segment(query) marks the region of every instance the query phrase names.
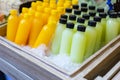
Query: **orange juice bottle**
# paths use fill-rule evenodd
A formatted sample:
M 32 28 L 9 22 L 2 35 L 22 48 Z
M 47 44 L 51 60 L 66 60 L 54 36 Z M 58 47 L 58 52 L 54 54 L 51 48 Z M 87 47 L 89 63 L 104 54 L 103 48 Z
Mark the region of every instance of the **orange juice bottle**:
M 41 14 L 38 12 L 35 13 L 35 18 L 34 18 L 32 27 L 30 33 L 29 40 L 28 44 L 32 47 L 34 45 L 35 41 L 39 34 L 43 26 L 43 22 L 41 18 Z
M 19 17 L 20 21 L 24 16 L 24 14 L 28 12 L 29 9 L 25 7 L 22 8 L 22 13 L 20 13 Z
M 42 1 L 36 1 L 36 5 L 38 6 L 42 6 Z
M 79 1 L 77 0 L 72 0 L 72 5 L 78 5 Z
M 56 23 L 52 21 L 49 21 L 47 25 L 44 26 L 39 34 L 39 36 L 38 36 L 36 41 L 34 45 L 34 48 L 38 47 L 39 45 L 44 44 L 47 46 L 48 46 L 54 32 L 56 27 Z
M 49 16 L 50 16 L 51 9 L 49 8 L 45 8 L 43 16 L 43 23 L 44 25 L 47 24 Z
M 31 24 L 29 19 L 30 19 L 28 14 L 26 14 L 28 13 L 24 14 L 24 18 L 20 21 L 19 25 L 16 36 L 15 40 L 15 44 L 16 43 L 20 45 L 26 45 L 29 33 L 30 33 Z
M 38 5 L 34 2 L 32 2 L 31 5 L 30 9 L 35 10 L 36 10 L 37 6 Z
M 19 18 L 17 14 L 18 14 L 16 10 L 11 10 L 10 13 L 10 15 L 8 19 L 7 28 L 7 39 L 11 41 L 14 41 L 15 39 L 16 34 L 18 27 L 19 22 Z
M 59 19 L 61 15 L 65 13 L 64 8 L 65 7 L 57 7 L 57 10 L 59 14 Z
M 39 6 L 38 5 L 37 10 L 39 13 L 43 13 L 44 11 L 44 7 L 43 6 Z

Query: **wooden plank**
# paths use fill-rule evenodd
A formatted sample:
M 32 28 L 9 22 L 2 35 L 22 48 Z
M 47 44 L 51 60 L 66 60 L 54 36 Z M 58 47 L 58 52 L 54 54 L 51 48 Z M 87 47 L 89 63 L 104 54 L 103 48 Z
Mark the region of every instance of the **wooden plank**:
M 113 46 L 109 46 L 107 51 L 106 49 L 104 52 L 104 54 L 102 53 L 98 53 L 103 55 L 101 55 L 97 58 L 96 59 L 95 61 L 90 64 L 87 68 L 83 70 L 80 74 L 87 79 L 91 80 L 95 78 L 96 76 L 101 75 L 99 76 L 105 75 L 107 71 L 111 69 L 112 66 L 113 68 L 114 64 L 115 64 L 119 61 L 120 57 L 119 52 L 120 54 L 120 42 L 116 42 L 118 43 L 114 42 L 116 43 L 111 45 Z
M 30 77 L 19 70 L 12 65 L 7 62 L 1 58 L 0 59 L 0 70 L 11 77 L 12 79 L 13 80 L 13 79 L 18 80 L 34 80 L 31 78 Z
M 120 79 L 120 71 L 111 79 L 112 80 L 116 80 Z

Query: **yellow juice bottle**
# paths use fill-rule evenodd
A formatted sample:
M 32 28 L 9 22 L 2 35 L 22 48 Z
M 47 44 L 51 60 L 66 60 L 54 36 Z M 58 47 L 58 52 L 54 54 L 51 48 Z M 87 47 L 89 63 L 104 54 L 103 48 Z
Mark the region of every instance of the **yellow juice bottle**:
M 42 3 L 44 2 L 40 1 L 36 1 L 36 5 L 38 6 L 42 6 Z
M 45 8 L 43 16 L 43 25 L 47 24 L 48 23 L 49 15 L 50 17 L 51 9 L 50 8 Z
M 35 13 L 35 18 L 33 20 L 32 28 L 31 29 L 29 39 L 29 43 L 28 41 L 29 46 L 33 47 L 34 44 L 43 26 L 43 20 L 41 18 L 41 14 L 38 12 Z
M 59 14 L 59 19 L 61 15 L 64 14 L 64 7 L 57 7 L 57 10 Z
M 70 57 L 73 62 L 78 63 L 82 63 L 84 59 L 85 52 L 86 46 L 86 40 L 85 31 L 86 27 L 82 25 L 78 25 L 77 30 L 78 31 L 74 33 L 72 41 L 71 50 Z
M 77 0 L 72 0 L 72 5 L 78 5 L 79 1 Z
M 26 45 L 30 31 L 31 27 L 31 24 L 30 19 L 28 14 L 26 14 L 28 13 L 24 14 L 24 18 L 20 21 L 19 25 L 16 36 L 15 41 L 16 44 L 22 45 Z
M 22 13 L 20 13 L 19 18 L 20 21 L 24 16 L 25 13 L 29 13 L 28 12 L 29 9 L 25 7 L 22 8 Z
M 57 3 L 57 7 L 63 7 L 64 6 L 64 2 L 58 1 Z
M 32 1 L 30 9 L 35 10 L 36 12 L 37 6 L 37 5 L 34 1 L 33 3 Z
M 94 21 L 98 22 L 97 23 L 95 28 L 97 32 L 97 36 L 95 48 L 95 52 L 99 50 L 101 46 L 101 42 L 102 38 L 103 27 L 101 23 L 101 17 L 95 16 L 94 19 Z
M 7 38 L 8 40 L 13 41 L 15 40 L 16 33 L 18 28 L 19 23 L 19 19 L 18 14 L 16 10 L 11 10 L 10 12 L 10 16 L 8 17 L 7 30 Z
M 92 55 L 94 51 L 97 37 L 97 32 L 95 28 L 96 26 L 96 22 L 94 21 L 89 21 L 88 23 L 88 27 L 86 28 L 86 32 L 85 33 L 87 41 L 86 42 L 86 46 L 85 57 L 84 55 L 85 59 L 86 59 Z
M 39 13 L 43 13 L 44 11 L 44 7 L 42 6 L 37 6 L 37 10 Z
M 43 27 L 37 38 L 35 42 L 34 47 L 35 48 L 41 45 L 42 44 L 46 44 L 44 45 L 48 46 L 53 35 L 56 27 L 56 23 L 52 21 L 49 21 L 48 24 Z
M 102 48 L 105 44 L 105 37 L 106 29 L 106 25 L 107 19 L 106 21 L 107 14 L 105 13 L 100 13 L 99 15 L 102 19 L 101 20 L 102 28 L 103 26 L 102 35 L 101 46 Z

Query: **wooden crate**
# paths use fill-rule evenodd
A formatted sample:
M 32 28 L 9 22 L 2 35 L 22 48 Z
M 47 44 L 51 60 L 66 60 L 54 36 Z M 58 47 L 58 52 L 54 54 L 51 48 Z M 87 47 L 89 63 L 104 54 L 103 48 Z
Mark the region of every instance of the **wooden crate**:
M 6 28 L 7 24 L 6 23 L 2 23 L 1 25 L 0 23 L 0 36 L 5 36 L 6 34 Z
M 98 76 L 103 76 L 119 61 L 120 57 L 119 52 L 120 54 L 120 36 L 118 36 L 118 37 L 114 39 L 109 43 L 93 55 L 82 63 L 82 65 L 77 69 L 72 72 L 67 72 L 66 70 L 62 69 L 49 61 L 46 59 L 39 56 L 39 57 L 37 56 L 33 53 L 25 49 L 24 49 L 17 45 L 9 41 L 2 37 L 0 37 L 0 67 L 1 65 L 0 70 L 6 73 L 7 74 L 11 75 L 14 78 L 12 79 L 23 80 L 59 80 L 72 80 L 70 79 L 77 80 L 87 80 L 85 79 L 91 80 L 95 79 Z M 8 67 L 3 67 L 6 66 Z M 22 78 L 20 77 L 23 76 Z

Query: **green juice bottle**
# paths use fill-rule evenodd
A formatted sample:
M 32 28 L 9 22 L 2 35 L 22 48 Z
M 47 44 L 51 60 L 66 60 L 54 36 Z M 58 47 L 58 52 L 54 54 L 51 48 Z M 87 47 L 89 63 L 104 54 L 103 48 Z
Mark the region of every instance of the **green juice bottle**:
M 64 14 L 63 14 L 59 17 L 67 20 L 68 16 Z
M 99 15 L 102 19 L 101 18 L 102 29 L 103 27 L 102 33 L 101 46 L 102 48 L 105 44 L 105 37 L 106 29 L 106 25 L 107 19 L 106 21 L 107 14 L 105 13 L 100 13 Z
M 97 32 L 97 37 L 95 47 L 95 52 L 100 49 L 101 45 L 102 32 L 103 28 L 102 24 L 101 23 L 101 17 L 95 16 L 94 19 L 94 21 L 98 22 L 97 23 L 95 28 Z
M 72 7 L 73 11 L 72 9 L 72 14 L 74 14 L 74 10 L 79 10 L 79 5 L 73 5 Z
M 67 23 L 66 29 L 63 31 L 61 40 L 60 49 L 60 54 L 63 54 L 70 55 L 71 46 L 72 42 L 73 35 L 74 33 L 73 29 L 74 27 L 74 23 L 68 22 L 70 23 Z
M 96 12 L 96 7 L 92 5 L 91 5 L 87 8 L 89 9 L 88 12 Z
M 119 32 L 119 23 L 117 19 L 117 13 L 115 12 L 111 13 L 110 12 L 109 19 L 107 20 L 106 27 L 106 36 L 105 34 L 106 38 L 105 39 L 106 43 L 107 43 L 113 39 L 117 36 L 118 36 Z
M 88 4 L 87 6 L 87 3 L 81 3 L 80 7 L 83 8 L 83 7 L 87 8 Z
M 74 15 L 76 15 L 76 18 L 81 17 L 81 11 L 79 10 L 74 10 Z
M 99 16 L 99 13 L 103 13 L 104 12 L 104 8 L 97 8 L 97 12 L 96 16 Z
M 88 13 L 88 8 L 86 8 L 82 7 L 81 10 L 81 16 L 83 16 L 83 15 Z
M 85 19 L 85 26 L 88 26 L 88 22 L 90 17 L 88 14 L 85 14 L 81 17 Z
M 66 19 L 61 18 L 59 21 L 59 22 L 56 29 L 54 37 L 52 42 L 51 49 L 52 53 L 57 54 L 59 53 L 60 48 L 60 44 L 63 30 L 66 28 L 66 21 L 67 23 Z
M 85 25 L 84 22 L 85 24 L 85 19 L 83 18 L 79 18 L 81 17 L 77 18 L 77 23 L 76 23 L 74 28 L 74 32 L 78 31 L 77 30 L 78 25 Z
M 91 20 L 88 22 L 88 28 L 87 26 L 85 34 L 87 39 L 86 44 L 85 58 L 86 59 L 92 55 L 94 51 L 95 47 L 95 45 L 97 37 L 97 32 L 95 28 L 96 26 L 96 22 Z
M 76 22 L 76 15 L 69 15 L 69 18 L 67 22 L 71 22 L 75 24 Z
M 77 30 L 77 31 L 73 36 L 71 50 L 70 57 L 73 62 L 78 63 L 82 63 L 84 59 L 85 50 L 86 46 L 86 40 L 85 31 L 86 27 L 82 25 L 78 25 Z
M 89 12 L 90 20 L 94 20 L 92 19 L 96 16 L 96 12 Z
M 72 9 L 70 8 L 66 8 L 65 11 L 65 15 L 69 16 L 70 15 L 72 14 Z
M 120 33 L 120 12 L 118 12 L 118 18 L 117 19 L 119 23 L 119 35 Z

